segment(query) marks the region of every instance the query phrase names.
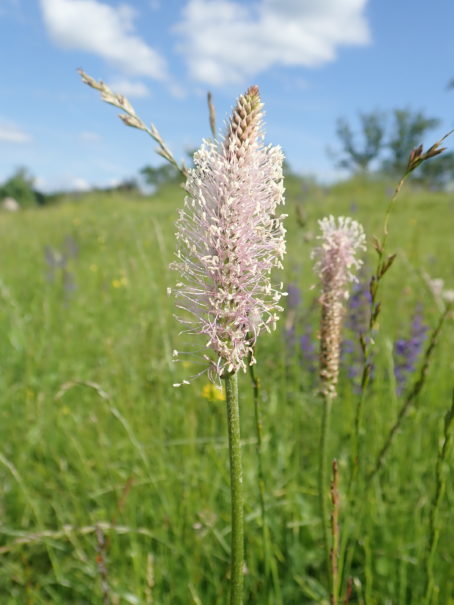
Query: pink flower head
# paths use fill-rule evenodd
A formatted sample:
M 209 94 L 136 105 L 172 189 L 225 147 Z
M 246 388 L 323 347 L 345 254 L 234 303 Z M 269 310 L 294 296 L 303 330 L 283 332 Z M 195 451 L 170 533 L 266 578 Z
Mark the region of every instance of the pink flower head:
M 316 237 L 321 241 L 321 245 L 313 250 L 312 257 L 315 261 L 314 270 L 319 275 L 322 285 L 322 298 L 330 292 L 335 291 L 339 297 L 349 298 L 348 283 L 358 281 L 354 273 L 362 266 L 362 260 L 356 257 L 358 250 L 365 250 L 365 235 L 362 226 L 356 221 L 348 217 L 340 217 L 336 220 L 332 215 L 319 220 L 319 224 L 322 234 Z
M 357 280 L 355 273 L 362 265 L 362 260 L 357 258 L 357 252 L 365 249 L 365 236 L 362 226 L 351 218 L 341 217 L 336 221 L 334 217 L 330 216 L 319 221 L 322 233 L 318 238 L 322 244 L 313 250 L 312 256 L 315 260 L 314 269 L 320 279 L 322 292 L 320 299 L 322 306 L 320 334 L 320 375 L 322 383 L 322 393 L 328 397 L 335 397 L 339 370 L 339 363 L 341 332 L 344 313 L 344 302 L 349 295 L 348 284 Z
M 255 85 L 239 98 L 229 123 L 227 134 L 223 141 L 205 141 L 194 156 L 194 168 L 190 170 L 186 184 L 187 196 L 177 222 L 177 259 L 172 265 L 182 278 L 174 290 L 178 308 L 184 311 L 184 316 L 177 318 L 185 327 L 182 333 L 204 335 L 206 347 L 202 356 L 208 366 L 211 379 L 246 368 L 248 356 L 254 363 L 253 348 L 260 331 L 274 329 L 280 308 L 279 301 L 283 295 L 282 288 L 272 285 L 270 275 L 273 268 L 282 268 L 281 261 L 285 252 L 285 230 L 282 223 L 284 216 L 276 216 L 277 205 L 284 204 L 282 174 L 283 155 L 279 147 L 264 146 L 262 131 L 262 106 L 258 89 Z

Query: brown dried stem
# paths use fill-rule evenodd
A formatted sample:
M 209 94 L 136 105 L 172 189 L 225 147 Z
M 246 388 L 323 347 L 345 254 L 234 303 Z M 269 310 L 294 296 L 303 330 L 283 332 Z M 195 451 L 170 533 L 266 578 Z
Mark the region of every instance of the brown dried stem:
M 212 98 L 212 93 L 209 91 L 207 94 L 207 99 L 209 114 L 209 119 L 210 127 L 213 137 L 216 138 L 216 113 L 214 104 Z
M 77 527 L 70 525 L 64 525 L 60 530 L 44 530 L 39 532 L 24 534 L 16 538 L 11 542 L 0 547 L 0 555 L 11 552 L 22 545 L 30 545 L 47 543 L 47 541 L 64 540 L 68 539 L 72 535 L 86 535 L 94 533 L 100 528 L 103 532 L 112 532 L 120 535 L 127 534 L 134 534 L 143 535 L 149 538 L 155 537 L 152 532 L 146 528 L 136 528 L 114 525 L 109 522 L 99 522 L 94 525 L 90 525 L 81 527 Z
M 346 593 L 345 598 L 343 602 L 343 605 L 349 605 L 350 599 L 352 595 L 353 591 L 353 581 L 352 577 L 349 577 L 347 581 Z
M 97 541 L 97 549 L 96 562 L 100 579 L 103 605 L 110 605 L 111 601 L 107 565 L 106 560 L 108 544 L 106 537 L 101 527 L 97 526 L 95 533 Z

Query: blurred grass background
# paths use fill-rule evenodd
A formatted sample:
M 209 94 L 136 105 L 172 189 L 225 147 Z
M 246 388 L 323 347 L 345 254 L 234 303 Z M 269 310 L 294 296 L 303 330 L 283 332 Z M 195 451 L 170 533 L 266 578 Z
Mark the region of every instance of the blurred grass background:
M 228 462 L 224 403 L 203 376 L 181 390 L 171 386 L 194 373 L 190 366 L 172 363 L 172 350 L 179 347 L 172 300 L 165 292 L 175 279 L 168 269 L 174 250 L 174 224 L 184 193 L 178 186 L 167 186 L 151 198 L 93 193 L 50 207 L 0 215 L 0 512 L 0 599 L 2 603 L 95 603 L 223 604 L 228 592 L 229 516 Z M 261 337 L 257 352 L 264 439 L 263 459 L 271 553 L 263 548 L 257 480 L 256 440 L 251 382 L 246 374 L 240 378 L 246 500 L 246 603 L 269 604 L 327 603 L 317 491 L 318 438 L 321 408 L 306 367 L 285 342 L 285 313 L 275 334 Z M 449 408 L 452 390 L 454 336 L 451 317 L 445 325 L 422 393 L 399 432 L 382 473 L 362 489 L 360 514 L 350 518 L 345 498 L 356 395 L 346 371 L 341 377 L 341 394 L 334 407 L 330 456 L 339 459 L 341 491 L 341 528 L 353 533 L 345 576 L 354 578 L 351 603 L 399 605 L 422 603 L 431 504 L 435 490 L 435 467 L 445 411 Z M 405 187 L 392 216 L 389 249 L 399 256 L 383 283 L 380 328 L 375 347 L 376 375 L 365 402 L 363 468 L 371 466 L 402 402 L 394 392 L 392 346 L 399 335 L 408 331 L 414 309 L 421 303 L 426 324 L 433 328 L 440 312 L 423 278 L 424 271 L 454 288 L 453 193 L 436 193 Z M 351 216 L 363 224 L 369 239 L 380 234 L 391 183 L 354 179 L 327 189 L 291 177 L 287 180 L 288 246 L 284 283 L 297 285 L 303 294 L 297 331 L 304 330 L 303 321 L 317 322 L 317 313 L 305 314 L 316 295 L 310 255 L 319 218 L 329 213 Z M 452 469 L 448 469 L 448 489 L 440 510 L 441 535 L 436 554 L 435 573 L 438 605 L 454 603 L 454 541 Z M 369 245 L 366 274 L 370 275 L 376 258 Z M 68 256 L 65 267 L 55 266 L 64 252 Z

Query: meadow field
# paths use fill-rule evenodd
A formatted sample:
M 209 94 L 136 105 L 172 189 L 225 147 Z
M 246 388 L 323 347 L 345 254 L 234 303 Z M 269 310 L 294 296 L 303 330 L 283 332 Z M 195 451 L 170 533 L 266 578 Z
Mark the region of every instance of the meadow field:
M 189 362 L 174 363 L 171 352 L 179 346 L 172 299 L 165 292 L 177 279 L 168 267 L 174 252 L 174 224 L 185 193 L 177 186 L 167 186 L 151 198 L 94 193 L 66 199 L 57 205 L 0 215 L 0 602 L 7 604 L 225 604 L 228 592 L 230 507 L 225 401 L 204 375 L 182 389 L 171 386 L 195 373 Z M 420 394 L 411 400 L 380 469 L 370 478 L 378 454 L 419 376 L 425 350 L 442 311 L 442 303 L 430 290 L 428 279 L 443 279 L 448 290 L 454 288 L 454 194 L 431 192 L 405 185 L 391 218 L 388 251 L 398 253 L 379 294 L 382 308 L 373 343 L 373 373 L 364 398 L 354 485 L 350 490 L 355 415 L 358 403 L 358 323 L 369 309 L 359 292 L 347 317 L 339 395 L 334 404 L 328 457 L 339 461 L 340 561 L 344 595 L 350 586 L 349 604 L 401 605 L 427 603 L 427 582 L 432 583 L 430 604 L 454 605 L 454 489 L 449 432 L 454 380 L 454 336 L 452 315 L 447 317 L 431 355 Z M 261 469 L 258 465 L 253 383 L 247 373 L 240 376 L 246 531 L 245 603 L 265 605 L 328 604 L 317 482 L 321 404 L 317 394 L 317 292 L 310 253 L 316 242 L 317 220 L 329 214 L 351 216 L 363 224 L 369 243 L 359 285 L 366 285 L 376 263 L 371 236 L 381 234 L 392 183 L 357 179 L 324 188 L 292 178 L 287 179 L 288 250 L 282 279 L 291 293 L 275 333 L 261 336 L 257 351 L 261 425 Z M 261 507 L 260 484 L 264 492 L 265 516 Z

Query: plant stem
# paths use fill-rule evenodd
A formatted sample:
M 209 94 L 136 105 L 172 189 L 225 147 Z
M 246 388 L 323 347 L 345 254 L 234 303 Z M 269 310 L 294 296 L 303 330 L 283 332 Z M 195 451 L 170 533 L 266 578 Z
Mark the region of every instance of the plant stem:
M 369 383 L 372 366 L 372 347 L 374 343 L 374 332 L 378 327 L 378 320 L 381 310 L 381 302 L 378 297 L 381 284 L 383 278 L 394 262 L 396 254 L 386 255 L 386 248 L 388 241 L 390 218 L 405 181 L 417 165 L 438 154 L 445 149 L 439 149 L 441 143 L 454 131 L 450 131 L 430 148 L 426 153 L 422 154 L 422 147 L 415 150 L 411 153 L 407 167 L 403 175 L 397 184 L 385 212 L 383 227 L 383 232 L 380 239 L 374 238 L 373 244 L 377 254 L 377 265 L 369 283 L 370 305 L 370 315 L 366 332 L 360 335 L 360 341 L 363 357 L 361 380 L 361 392 L 356 404 L 352 448 L 350 475 L 347 493 L 347 505 L 350 509 L 341 542 L 339 561 L 339 577 L 342 578 L 344 571 L 349 569 L 348 561 L 353 561 L 355 547 L 353 542 L 350 548 L 351 552 L 347 552 L 350 540 L 351 524 L 347 522 L 355 516 L 356 521 L 353 526 L 355 535 L 360 534 L 364 505 L 364 495 L 358 493 L 358 480 L 363 477 L 366 481 L 364 489 L 368 489 L 371 484 L 371 479 L 378 473 L 381 468 L 388 450 L 392 444 L 396 432 L 411 405 L 423 387 L 429 359 L 434 345 L 426 351 L 426 361 L 414 388 L 407 398 L 396 422 L 392 428 L 372 470 L 367 476 L 365 472 L 364 462 L 361 458 L 362 450 L 362 430 L 366 390 Z M 435 341 L 438 334 L 436 329 Z M 356 500 L 359 496 L 359 504 Z
M 238 398 L 238 388 L 237 373 L 228 375 L 224 378 L 227 408 L 229 447 L 230 471 L 231 505 L 231 582 L 230 605 L 242 605 L 243 599 L 244 529 L 243 490 L 240 432 L 240 422 Z
M 364 403 L 366 396 L 366 390 L 369 380 L 372 367 L 371 363 L 367 362 L 364 366 L 362 375 L 360 396 L 358 398 L 355 412 L 354 427 L 354 431 L 352 437 L 352 446 L 351 471 L 347 493 L 349 502 L 351 499 L 350 497 L 353 492 L 354 486 L 356 481 L 360 463 L 361 453 L 361 434 Z
M 329 491 L 327 481 L 328 442 L 330 428 L 330 421 L 332 401 L 332 395 L 325 393 L 322 394 L 323 402 L 323 408 L 321 428 L 319 454 L 319 502 L 322 525 L 325 554 L 327 573 L 328 585 L 331 585 L 331 568 L 330 545 L 329 535 L 330 531 L 330 523 L 329 504 L 328 500 L 329 496 Z
M 339 488 L 339 474 L 337 462 L 335 458 L 332 462 L 332 479 L 330 491 L 331 495 L 331 548 L 330 553 L 331 575 L 331 586 L 330 605 L 338 605 L 339 580 L 338 569 L 339 545 L 339 512 L 340 507 Z
M 427 553 L 425 564 L 426 576 L 425 596 L 424 601 L 425 605 L 431 605 L 435 587 L 434 568 L 434 559 L 440 535 L 440 523 L 439 518 L 441 503 L 445 494 L 447 481 L 446 462 L 448 460 L 452 438 L 452 425 L 454 418 L 454 391 L 453 393 L 452 404 L 445 417 L 444 428 L 443 443 L 441 448 L 438 453 L 435 472 L 436 478 L 436 488 L 432 503 L 430 514 L 430 530 Z
M 259 400 L 260 387 L 259 380 L 255 373 L 253 365 L 249 365 L 249 372 L 253 388 L 254 415 L 257 442 L 256 449 L 257 454 L 258 474 L 259 499 L 260 503 L 261 518 L 264 540 L 264 548 L 266 548 L 265 532 L 266 524 L 265 489 L 265 485 L 262 460 L 262 421 L 260 411 L 260 404 Z
M 408 412 L 420 393 L 425 383 L 432 354 L 437 343 L 439 334 L 443 326 L 444 322 L 450 311 L 452 305 L 448 304 L 441 315 L 437 324 L 432 333 L 429 344 L 425 352 L 421 369 L 418 377 L 398 413 L 397 419 L 390 430 L 380 451 L 377 457 L 373 470 L 369 473 L 367 478 L 369 483 L 377 473 L 381 470 L 386 456 L 402 423 Z
M 369 381 L 372 368 L 371 359 L 371 348 L 373 341 L 372 337 L 381 309 L 381 304 L 378 299 L 379 287 L 384 276 L 394 262 L 395 255 L 385 257 L 385 252 L 389 231 L 389 222 L 392 211 L 409 172 L 407 170 L 397 184 L 385 212 L 381 240 L 375 238 L 374 247 L 378 255 L 376 268 L 369 285 L 370 303 L 370 313 L 367 332 L 360 335 L 360 342 L 363 358 L 363 363 L 361 379 L 361 391 L 357 403 L 355 412 L 354 431 L 352 442 L 352 449 L 351 474 L 349 484 L 349 493 L 356 478 L 359 465 L 360 446 L 362 422 L 365 394 Z
M 273 594 L 269 593 L 269 603 L 276 605 L 282 604 L 282 599 L 279 582 L 279 576 L 277 566 L 273 558 L 271 551 L 270 532 L 266 516 L 265 489 L 265 475 L 263 471 L 262 451 L 263 433 L 263 426 L 260 405 L 260 382 L 258 377 L 255 372 L 255 365 L 251 364 L 252 358 L 252 352 L 249 357 L 249 374 L 252 384 L 254 407 L 254 414 L 257 444 L 256 447 L 258 470 L 257 468 L 260 509 L 262 529 L 262 544 L 264 556 L 265 572 L 265 578 L 268 583 L 270 576 L 274 587 Z

